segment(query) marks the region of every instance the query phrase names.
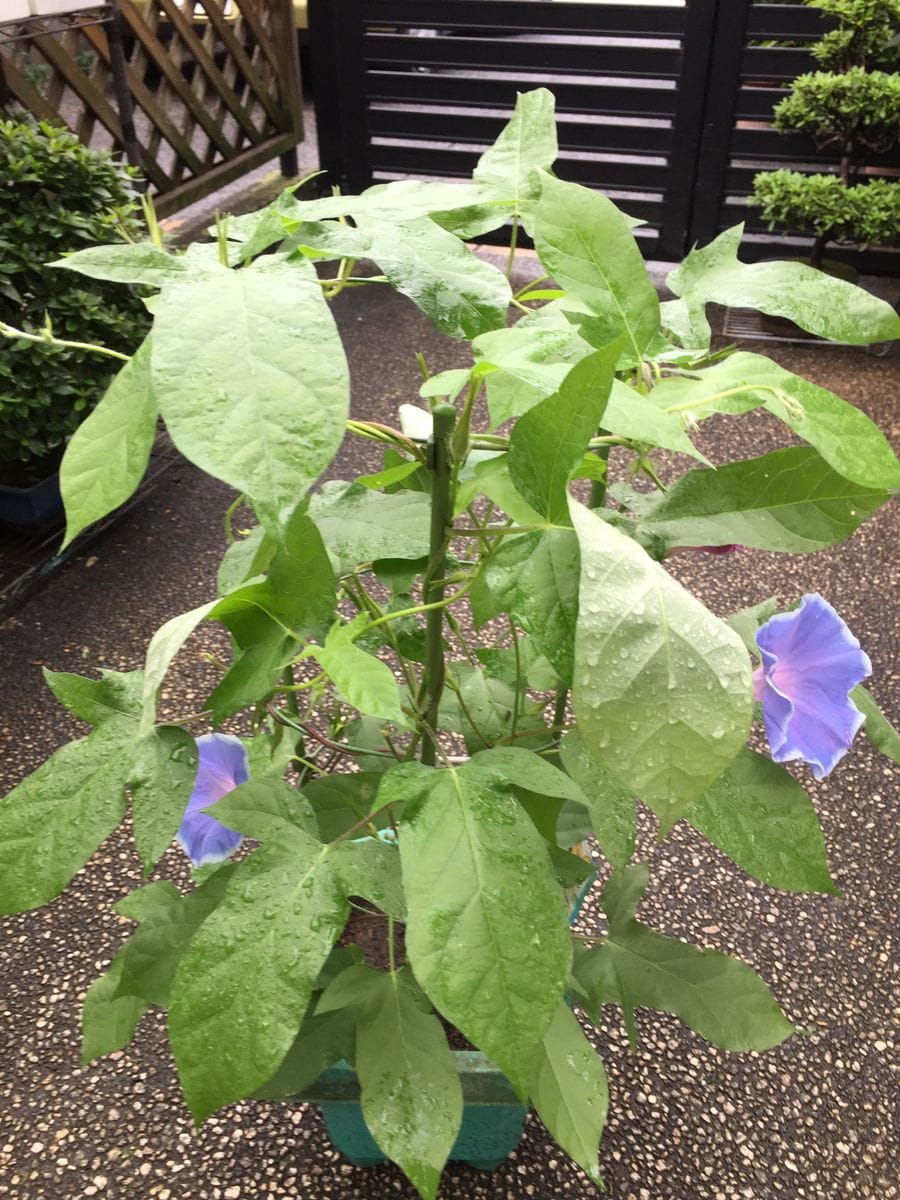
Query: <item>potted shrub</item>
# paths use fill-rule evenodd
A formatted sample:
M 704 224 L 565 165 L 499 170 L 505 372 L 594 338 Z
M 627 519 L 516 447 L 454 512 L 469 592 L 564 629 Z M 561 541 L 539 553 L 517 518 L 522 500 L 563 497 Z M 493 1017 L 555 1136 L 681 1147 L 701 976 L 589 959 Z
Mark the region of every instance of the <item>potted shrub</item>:
M 822 68 L 796 78 L 787 96 L 774 108 L 774 126 L 783 132 L 800 131 L 811 134 L 820 148 L 832 152 L 837 164 L 834 174 L 811 174 L 783 169 L 756 175 L 753 198 L 770 228 L 815 232 L 809 262 L 819 268 L 829 241 L 855 246 L 895 244 L 900 230 L 900 188 L 896 180 L 867 178 L 866 166 L 873 156 L 885 153 L 900 142 L 900 76 L 887 68 L 897 57 L 900 34 L 900 7 L 880 0 L 806 0 L 837 22 L 811 49 Z M 829 269 L 841 271 L 841 264 L 829 263 Z
M 183 1092 L 196 1121 L 243 1097 L 306 1097 L 342 1106 L 336 1138 L 359 1160 L 390 1156 L 425 1198 L 434 1198 L 448 1154 L 490 1164 L 509 1145 L 459 1143 L 480 1101 L 471 1077 L 483 1069 L 513 1139 L 529 1102 L 564 1149 L 597 1182 L 607 1095 L 603 1065 L 581 1024 L 619 1003 L 632 1038 L 636 1004 L 672 1012 L 714 1044 L 737 1052 L 777 1045 L 795 1028 L 749 965 L 652 930 L 635 917 L 650 867 L 634 860 L 636 797 L 655 816 L 661 836 L 686 819 L 755 878 L 788 890 L 834 893 L 819 821 L 804 787 L 779 764 L 802 758 L 819 779 L 830 773 L 860 729 L 895 757 L 897 739 L 861 684 L 871 668 L 856 639 L 823 597 L 808 594 L 783 614 L 771 602 L 721 621 L 667 574 L 664 560 L 677 548 L 752 546 L 792 554 L 845 539 L 900 485 L 900 465 L 876 425 L 849 403 L 754 353 L 712 354 L 705 306 L 724 290 L 827 336 L 858 342 L 896 337 L 899 319 L 885 303 L 801 264 L 744 265 L 737 257 L 738 229 L 690 255 L 668 281 L 676 298 L 661 307 L 626 218 L 606 197 L 554 177 L 553 97 L 541 90 L 521 96 L 514 117 L 466 185 L 403 182 L 306 202 L 289 194 L 178 256 L 153 243 L 84 250 L 64 262 L 68 270 L 156 286 L 153 330 L 68 445 L 61 472 L 70 539 L 138 486 L 158 412 L 187 458 L 237 489 L 258 520 L 234 529 L 210 601 L 168 621 L 149 643 L 144 671 L 46 675 L 58 701 L 97 728 L 55 754 L 0 804 L 0 902 L 11 913 L 49 902 L 131 808 L 137 850 L 150 873 L 176 835 L 198 873 L 187 893 L 159 878 L 122 899 L 117 910 L 139 924 L 85 1000 L 83 1061 L 125 1046 L 147 1007 L 163 1006 Z M 460 367 L 425 378 L 394 426 L 349 416 L 348 367 L 328 302 L 345 287 L 397 288 L 460 346 Z M 157 696 L 174 656 L 203 620 L 224 624 L 234 653 L 197 721 L 167 722 Z M 692 444 L 690 430 L 711 413 L 741 414 L 763 406 L 803 443 L 713 469 Z M 540 279 L 513 294 L 506 275 L 468 250 L 461 237 L 509 222 L 524 222 L 538 250 Z M 383 467 L 354 480 L 315 485 L 348 436 L 382 446 Z M 606 926 L 586 932 L 569 925 L 572 902 L 599 865 Z M 698 464 L 661 489 L 662 452 L 690 455 Z M 607 480 L 611 462 L 647 480 L 650 492 Z M 752 725 L 764 724 L 769 755 L 746 747 Z
M 0 323 L 20 328 L 29 337 L 6 343 L 0 364 L 0 519 L 20 524 L 40 523 L 59 509 L 58 467 L 67 439 L 102 396 L 118 365 L 108 356 L 98 356 L 82 345 L 102 340 L 113 354 L 126 356 L 139 345 L 148 328 L 148 315 L 136 291 L 55 271 L 47 264 L 74 250 L 140 236 L 139 205 L 131 184 L 132 174 L 104 152 L 88 149 L 70 132 L 45 123 L 10 118 L 0 122 Z M 57 341 L 34 345 L 45 329 L 51 329 Z

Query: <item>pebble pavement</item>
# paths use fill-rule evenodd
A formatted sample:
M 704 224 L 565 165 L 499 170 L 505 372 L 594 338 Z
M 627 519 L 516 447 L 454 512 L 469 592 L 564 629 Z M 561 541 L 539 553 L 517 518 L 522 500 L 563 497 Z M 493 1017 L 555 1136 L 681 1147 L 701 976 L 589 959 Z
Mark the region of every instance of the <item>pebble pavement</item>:
M 741 955 L 763 973 L 791 1020 L 808 1031 L 768 1054 L 726 1055 L 663 1014 L 640 1013 L 640 1050 L 631 1054 L 613 1008 L 598 1038 L 610 1076 L 611 1113 L 601 1155 L 611 1200 L 892 1200 L 899 1195 L 896 1098 L 898 977 L 896 899 L 900 886 L 897 827 L 899 769 L 860 744 L 827 782 L 807 782 L 822 818 L 840 897 L 792 896 L 750 880 L 683 823 L 655 854 L 653 881 L 640 915 L 663 932 Z M 139 866 L 126 829 L 106 843 L 61 898 L 43 910 L 3 921 L 0 945 L 0 1197 L 4 1200 L 275 1200 L 385 1200 L 415 1196 L 396 1168 L 355 1169 L 330 1148 L 315 1110 L 252 1102 L 229 1107 L 195 1133 L 178 1090 L 159 1014 L 146 1017 L 131 1047 L 81 1070 L 78 1065 L 80 999 L 118 947 L 126 927 L 108 906 L 140 882 Z M 166 483 L 58 575 L 0 628 L 0 795 L 80 729 L 42 686 L 39 667 L 80 671 L 137 668 L 150 634 L 167 618 L 209 598 L 223 541 L 221 515 L 230 493 L 185 463 L 171 471 Z M 882 511 L 846 545 L 793 560 L 759 552 L 678 556 L 672 569 L 721 615 L 774 594 L 787 603 L 805 591 L 821 591 L 844 616 L 874 661 L 873 690 L 896 722 L 900 711 L 900 677 L 897 670 L 898 508 Z M 391 420 L 398 404 L 416 398 L 415 350 L 424 351 L 433 370 L 458 364 L 458 349 L 438 336 L 406 301 L 379 290 L 344 293 L 336 307 L 350 352 L 356 414 Z M 531 1117 L 521 1146 L 494 1175 L 451 1165 L 441 1187 L 440 1200 L 519 1200 L 524 1197 L 585 1199 L 597 1193 Z M 897 355 L 878 360 L 857 349 L 751 346 L 855 401 L 900 442 Z M 760 414 L 738 420 L 711 419 L 697 441 L 713 461 L 761 453 L 784 437 Z M 203 634 L 180 655 L 164 701 L 169 716 L 194 710 L 213 676 L 201 652 L 223 649 L 215 634 Z M 343 456 L 333 476 L 378 465 L 366 444 Z M 159 872 L 184 882 L 185 867 L 173 850 Z

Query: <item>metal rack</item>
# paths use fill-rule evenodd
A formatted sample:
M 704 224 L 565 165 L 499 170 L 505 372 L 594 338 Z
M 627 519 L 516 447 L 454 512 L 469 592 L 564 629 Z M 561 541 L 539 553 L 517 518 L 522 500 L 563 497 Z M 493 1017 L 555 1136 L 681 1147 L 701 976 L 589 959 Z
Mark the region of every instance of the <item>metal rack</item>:
M 755 310 L 728 307 L 725 309 L 722 333 L 727 339 L 739 341 L 747 340 L 771 342 L 777 344 L 813 345 L 817 348 L 825 347 L 840 348 L 848 347 L 848 343 L 827 340 L 804 334 L 799 329 L 795 335 L 787 330 L 783 333 L 773 333 L 765 326 L 765 317 Z M 892 352 L 896 343 L 874 343 L 865 347 L 866 353 L 875 357 L 884 357 Z

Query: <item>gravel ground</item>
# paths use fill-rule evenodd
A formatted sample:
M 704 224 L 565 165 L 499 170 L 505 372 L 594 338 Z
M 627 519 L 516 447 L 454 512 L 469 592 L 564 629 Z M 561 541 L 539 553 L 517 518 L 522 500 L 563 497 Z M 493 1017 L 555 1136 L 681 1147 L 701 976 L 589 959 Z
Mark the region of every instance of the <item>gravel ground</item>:
M 899 880 L 896 828 L 898 769 L 860 744 L 828 782 L 809 786 L 822 817 L 840 897 L 792 897 L 751 881 L 683 824 L 659 850 L 642 917 L 664 932 L 739 954 L 761 970 L 790 1018 L 809 1032 L 766 1054 L 725 1055 L 667 1016 L 639 1015 L 640 1049 L 631 1055 L 613 1009 L 599 1039 L 611 1080 L 611 1114 L 601 1158 L 613 1200 L 827 1200 L 898 1197 L 897 1063 L 895 909 Z M 62 897 L 44 910 L 4 921 L 1 943 L 0 1196 L 14 1200 L 68 1200 L 95 1195 L 116 1200 L 235 1200 L 252 1196 L 384 1200 L 415 1195 L 394 1167 L 356 1170 L 330 1149 L 315 1110 L 258 1103 L 232 1105 L 195 1134 L 178 1090 L 159 1014 L 146 1017 L 129 1049 L 79 1070 L 79 1001 L 121 941 L 124 925 L 108 907 L 141 879 L 127 830 L 108 841 Z M 167 618 L 209 598 L 223 541 L 221 515 L 229 490 L 184 464 L 154 493 L 0 628 L 0 793 L 80 729 L 41 685 L 40 669 L 136 668 L 151 633 Z M 793 560 L 751 551 L 720 558 L 689 554 L 674 560 L 677 575 L 722 615 L 774 593 L 784 602 L 818 589 L 833 603 L 861 639 L 874 664 L 873 690 L 896 721 L 900 704 L 897 668 L 898 509 L 878 513 L 846 546 Z M 390 419 L 398 403 L 416 397 L 414 350 L 424 350 L 434 370 L 454 364 L 458 355 L 402 298 L 362 290 L 342 295 L 336 308 L 350 351 L 356 413 Z M 594 1196 L 596 1191 L 531 1118 L 520 1149 L 491 1176 L 454 1164 L 445 1174 L 441 1200 Z M 897 358 L 871 359 L 863 351 L 785 346 L 772 356 L 860 404 L 898 442 Z M 707 422 L 699 442 L 714 461 L 762 452 L 782 436 L 763 416 Z M 171 685 L 167 715 L 191 711 L 211 677 L 200 653 L 222 645 L 206 633 L 180 656 Z M 376 464 L 369 447 L 342 456 L 335 475 Z M 160 871 L 183 881 L 184 865 L 172 851 Z

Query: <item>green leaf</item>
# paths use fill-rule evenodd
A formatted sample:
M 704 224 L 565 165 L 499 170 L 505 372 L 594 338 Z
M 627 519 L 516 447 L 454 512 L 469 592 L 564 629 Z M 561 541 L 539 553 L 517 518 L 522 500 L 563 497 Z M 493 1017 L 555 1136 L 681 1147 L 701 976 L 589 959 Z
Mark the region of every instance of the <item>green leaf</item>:
M 306 1017 L 293 1044 L 273 1077 L 254 1092 L 254 1099 L 280 1100 L 295 1096 L 311 1085 L 329 1067 L 343 1058 L 353 1057 L 354 1035 L 354 1023 L 349 1013 L 344 1010 Z
M 115 911 L 129 920 L 137 922 L 146 922 L 154 918 L 159 913 L 167 910 L 181 899 L 182 895 L 174 884 L 167 880 L 157 880 L 138 888 L 127 894 L 114 904 Z
M 728 624 L 733 628 L 749 651 L 758 658 L 759 650 L 756 640 L 756 634 L 759 628 L 771 618 L 779 609 L 778 598 L 770 597 L 758 604 L 741 609 L 727 618 Z
M 376 1006 L 381 997 L 381 979 L 384 973 L 363 962 L 357 961 L 348 965 L 337 973 L 326 985 L 323 993 L 316 1005 L 316 1015 L 351 1009 L 357 1017 Z
M 294 1041 L 319 972 L 347 918 L 348 908 L 327 850 L 286 816 L 246 808 L 238 793 L 251 786 L 245 785 L 220 802 L 222 819 L 242 832 L 266 839 L 266 845 L 237 866 L 223 900 L 199 928 L 178 965 L 172 991 L 169 1019 L 170 1038 L 184 1094 L 198 1124 L 217 1108 L 250 1095 L 273 1076 Z
M 323 842 L 331 842 L 372 813 L 378 806 L 375 799 L 381 775 L 367 770 L 348 774 L 338 774 L 322 777 L 303 783 L 303 792 L 316 813 L 320 837 Z M 383 829 L 388 823 L 387 814 L 382 814 L 372 822 Z
M 518 745 L 544 746 L 550 738 L 544 720 L 525 701 L 524 710 L 521 693 L 499 680 L 490 677 L 482 670 L 466 662 L 452 665 L 450 681 L 458 695 L 459 717 L 452 726 L 464 734 L 467 749 L 472 753 L 494 745 L 513 733 L 513 716 L 518 706 L 520 710 L 515 729 Z M 452 697 L 446 693 L 442 708 L 445 716 L 452 710 Z
M 709 462 L 693 445 L 678 414 L 666 412 L 655 400 L 655 392 L 648 398 L 619 380 L 614 380 L 604 415 L 604 427 L 609 433 L 635 441 L 686 454 L 703 462 Z
M 829 873 L 823 834 L 815 811 L 805 790 L 791 775 L 768 758 L 745 747 L 708 791 L 693 804 L 687 815 L 688 821 L 748 873 L 770 886 L 792 891 L 838 894 Z
M 702 950 L 680 940 L 664 936 L 633 919 L 633 910 L 647 882 L 647 863 L 641 863 L 616 874 L 604 890 L 603 901 L 610 923 L 609 937 L 602 945 L 580 957 L 575 967 L 578 980 L 589 996 L 597 1019 L 603 1003 L 621 1003 L 630 1038 L 635 1043 L 633 1008 L 640 1005 L 671 1013 L 713 1044 L 730 1051 L 766 1050 L 784 1041 L 794 1031 L 764 983 L 749 965 L 713 950 Z
M 400 859 L 396 846 L 387 845 L 379 839 L 363 836 L 363 840 L 345 842 L 334 848 L 335 869 L 340 879 L 346 895 L 361 897 L 375 905 L 390 917 L 401 922 L 407 920 L 400 866 Z
M 604 855 L 614 867 L 623 867 L 629 862 L 634 851 L 636 836 L 636 820 L 634 796 L 591 755 L 579 731 L 575 729 L 567 733 L 560 746 L 561 759 L 567 772 L 580 787 L 593 829 Z
M 790 447 L 752 459 L 729 463 L 715 469 L 688 471 L 646 513 L 640 524 L 643 530 L 664 537 L 671 545 L 692 546 L 736 544 L 772 551 L 799 553 L 822 549 L 844 540 L 887 499 L 887 492 L 870 490 L 837 474 L 812 447 Z
M 256 212 L 228 218 L 225 225 L 227 240 L 241 242 L 239 258 L 243 262 L 247 262 L 263 253 L 271 246 L 279 246 L 288 236 L 287 220 L 284 214 L 285 203 L 292 201 L 282 193 L 271 204 Z M 214 236 L 217 232 L 214 226 L 208 231 Z
M 349 385 L 346 361 L 337 330 L 318 282 L 281 258 L 263 258 L 251 267 L 167 284 L 155 323 L 152 357 L 153 388 L 173 441 L 183 454 L 198 466 L 249 496 L 265 524 L 284 520 L 333 457 L 343 437 L 348 410 Z
M 184 274 L 188 267 L 183 260 L 148 242 L 91 246 L 75 252 L 48 265 L 69 270 L 91 278 L 121 283 L 159 287 L 174 276 Z
M 538 650 L 533 638 L 519 635 L 517 639 L 518 653 L 513 646 L 500 648 L 492 647 L 475 647 L 475 656 L 484 664 L 489 675 L 512 687 L 520 686 L 524 678 L 528 687 L 536 691 L 547 692 L 556 690 L 560 685 L 559 677 L 545 655 Z
M 527 208 L 529 201 L 536 200 L 542 185 L 535 168 L 549 171 L 556 159 L 558 151 L 555 120 L 555 97 L 547 89 L 537 88 L 524 93 L 517 93 L 515 112 L 494 143 L 480 158 L 473 172 L 473 180 L 480 192 L 497 199 L 511 202 L 520 216 Z
M 377 263 L 397 291 L 413 300 L 440 331 L 451 337 L 470 340 L 482 333 L 505 325 L 511 294 L 509 283 L 501 271 L 477 257 L 453 234 L 448 232 L 427 217 L 398 221 L 393 214 L 389 221 L 360 216 L 359 227 L 367 236 L 367 255 Z
M 243 637 L 240 624 L 231 619 L 247 608 L 256 607 L 270 616 L 286 634 L 297 634 L 294 640 L 311 635 L 331 619 L 335 605 L 335 580 L 330 560 L 316 524 L 299 507 L 279 530 L 266 579 L 263 583 L 248 584 L 223 598 L 209 614 L 210 619 L 220 620 L 230 627 L 239 643 L 248 648 L 257 640 Z
M 419 388 L 419 395 L 424 398 L 441 397 L 446 397 L 452 402 L 468 384 L 471 377 L 471 370 L 463 367 L 441 371 L 425 380 Z
M 497 1063 L 523 1097 L 530 1086 L 529 1064 L 563 993 L 571 959 L 566 908 L 551 869 L 545 843 L 518 803 L 496 784 L 495 776 L 473 764 L 464 768 L 418 772 L 419 787 L 427 792 L 412 815 L 407 808 L 400 848 L 409 919 L 406 930 L 406 948 L 414 974 L 440 1012 Z
M 875 489 L 900 487 L 900 464 L 884 434 L 866 414 L 837 395 L 786 370 L 762 355 L 739 352 L 700 372 L 697 378 L 668 377 L 652 391 L 655 403 L 693 423 L 718 412 L 740 415 L 762 405 L 818 451 L 833 469 L 847 479 Z
M 248 755 L 248 772 L 251 779 L 257 780 L 272 779 L 282 780 L 285 773 L 291 766 L 294 748 L 292 741 L 285 729 L 276 729 L 276 733 L 270 734 L 258 733 L 251 737 L 243 739 Z
M 345 215 L 360 216 L 373 216 L 388 220 L 399 218 L 405 221 L 427 216 L 433 213 L 447 213 L 471 208 L 480 199 L 472 184 L 456 184 L 439 181 L 401 180 L 371 186 L 358 195 L 336 195 L 309 201 L 297 201 L 294 197 L 282 194 L 273 204 L 288 218 L 286 228 L 294 230 L 297 222 L 320 221 Z M 229 223 L 229 236 L 238 222 L 259 216 L 252 213 L 249 218 L 240 218 Z
M 271 693 L 284 669 L 296 654 L 297 642 L 291 637 L 285 636 L 281 628 L 259 610 L 252 621 L 241 620 L 241 642 L 237 646 L 231 665 L 204 705 L 211 710 L 213 724 L 219 724 L 235 713 L 252 704 L 256 704 Z
M 125 716 L 136 719 L 140 717 L 143 673 L 139 671 L 125 672 L 102 670 L 100 681 L 68 673 L 54 672 L 44 668 L 43 673 L 45 680 L 60 703 L 79 718 L 97 727 L 107 721 Z
M 398 683 L 390 669 L 385 663 L 356 646 L 353 639 L 369 619 L 362 613 L 356 620 L 348 624 L 336 623 L 328 633 L 323 646 L 310 646 L 302 653 L 316 659 L 347 703 L 362 713 L 380 718 L 407 729 L 411 722 L 401 709 Z
M 379 996 L 372 1002 L 369 1018 L 360 1022 L 357 1031 L 356 1048 L 363 1117 L 379 1148 L 395 1162 L 415 1186 L 423 1200 L 434 1200 L 443 1170 L 461 1124 L 463 1107 L 462 1086 L 442 1028 L 436 1016 L 422 1009 L 422 996 L 408 968 L 396 972 L 377 975 Z
M 418 460 L 402 461 L 394 466 L 388 467 L 376 473 L 358 476 L 355 483 L 371 490 L 378 490 L 404 481 L 411 475 L 420 470 L 422 465 Z
M 587 799 L 577 782 L 550 762 L 530 750 L 511 746 L 500 746 L 474 754 L 470 761 L 482 770 L 494 776 L 497 787 L 513 786 L 539 795 L 574 801 L 586 805 Z
M 517 421 L 511 433 L 508 463 L 510 477 L 517 489 L 533 508 L 553 524 L 568 524 L 567 486 L 573 472 L 584 456 L 590 438 L 598 433 L 624 340 L 619 338 L 609 346 L 584 358 L 570 370 L 557 393 L 533 407 Z
M 428 554 L 430 509 L 428 497 L 421 493 L 405 491 L 384 495 L 357 484 L 331 483 L 312 499 L 309 512 L 327 547 L 339 562 L 339 570 L 342 575 L 360 563 L 381 559 L 420 559 Z
M 292 842 L 299 837 L 305 850 L 310 839 L 318 840 L 318 828 L 315 814 L 307 798 L 283 780 L 271 777 L 258 780 L 251 780 L 233 789 L 215 804 L 215 817 L 229 827 L 245 835 L 266 843 L 271 842 L 284 852 L 290 851 Z
M 709 245 L 692 251 L 680 266 L 667 277 L 667 285 L 679 299 L 663 307 L 663 322 L 681 337 L 686 346 L 707 346 L 711 331 L 705 315 L 705 304 L 712 303 L 756 309 L 764 314 L 786 317 L 817 336 L 852 344 L 888 341 L 900 337 L 900 318 L 888 303 L 852 284 L 798 262 L 767 262 L 746 264 L 739 261 L 737 255 L 744 228 L 742 224 L 725 231 Z
M 139 998 L 148 1005 L 167 1008 L 178 962 L 194 935 L 211 912 L 220 904 L 236 868 L 233 863 L 218 868 L 200 887 L 184 896 L 167 880 L 152 883 L 127 896 L 116 905 L 118 913 L 140 922 L 140 926 L 123 945 L 116 958 L 119 969 L 115 996 Z
M 583 740 L 591 754 L 654 810 L 664 834 L 718 776 L 743 746 L 750 728 L 752 702 L 749 658 L 738 636 L 646 555 L 635 542 L 573 500 L 571 513 L 580 545 L 582 566 L 575 654 L 577 666 L 573 687 L 573 706 Z
M 194 738 L 184 730 L 175 726 L 159 726 L 136 742 L 128 783 L 132 798 L 134 835 L 145 873 L 150 871 L 171 843 L 179 827 L 192 792 L 197 770 L 197 750 Z
M 871 744 L 884 755 L 900 764 L 900 734 L 883 714 L 871 694 L 862 685 L 857 685 L 849 695 L 857 709 L 864 714 L 866 719 L 862 730 Z
M 455 516 L 464 510 L 479 492 L 484 494 L 518 525 L 542 524 L 542 517 L 523 498 L 513 484 L 509 474 L 508 455 L 502 454 L 481 461 L 475 465 L 473 477 L 458 488 Z
M 537 647 L 548 659 L 561 680 L 568 685 L 573 678 L 575 634 L 578 613 L 579 559 L 578 541 L 571 530 L 562 528 L 536 532 L 506 539 L 488 561 L 480 587 L 475 594 L 479 600 L 478 608 L 472 598 L 477 624 L 500 612 L 509 612 L 531 636 Z M 485 607 L 484 592 L 490 598 L 490 607 Z
M 304 632 L 314 630 L 330 619 L 335 607 L 335 579 L 328 553 L 316 523 L 299 508 L 280 530 L 275 552 L 268 570 L 267 584 L 272 596 L 271 613 L 292 630 Z
M 567 322 L 564 328 L 535 328 L 530 318 L 524 318 L 513 326 L 483 334 L 473 342 L 472 350 L 476 361 L 475 374 L 485 377 L 491 428 L 495 428 L 511 418 L 520 416 L 543 398 L 556 392 L 571 366 L 571 348 L 576 345 L 580 351 L 573 356 L 576 360 L 592 350 Z
M 277 546 L 275 538 L 267 534 L 262 526 L 255 526 L 244 536 L 238 538 L 229 545 L 221 561 L 217 574 L 217 592 L 221 597 L 236 590 L 250 579 L 262 574 L 268 569 Z
M 111 720 L 85 738 L 64 745 L 0 802 L 0 912 L 15 913 L 37 907 L 57 896 L 121 821 L 126 810 L 125 785 L 134 751 L 135 722 L 129 718 Z
M 149 1005 L 136 996 L 121 996 L 117 993 L 122 971 L 122 960 L 117 957 L 106 972 L 92 983 L 85 996 L 82 1012 L 82 1037 L 81 1062 L 82 1068 L 98 1057 L 123 1049 L 131 1040 L 139 1022 Z
M 608 1107 L 608 1086 L 604 1067 L 594 1048 L 587 1039 L 577 1019 L 565 1002 L 560 1002 L 532 1063 L 531 1102 L 545 1126 L 560 1146 L 588 1175 L 593 1182 L 602 1188 L 603 1180 L 598 1159 L 599 1141 L 605 1124 Z
M 148 337 L 114 378 L 99 403 L 73 434 L 67 445 L 60 468 L 60 486 L 66 510 L 67 526 L 63 547 L 69 545 L 79 533 L 120 506 L 134 493 L 146 470 L 156 435 L 157 408 L 151 386 L 150 371 L 151 342 Z
M 387 746 L 385 739 L 383 723 L 373 717 L 361 716 L 349 723 L 345 728 L 345 736 L 349 744 L 365 752 L 358 753 L 355 760 L 361 772 L 369 772 L 380 775 L 394 764 L 391 752 L 385 753 Z
M 152 729 L 156 716 L 157 694 L 171 663 L 184 643 L 201 621 L 210 614 L 216 602 L 212 601 L 170 619 L 154 634 L 148 646 L 145 663 L 142 697 L 142 716 L 139 733 L 142 737 Z
M 605 326 L 605 341 L 611 341 L 625 332 L 629 348 L 638 360 L 659 330 L 659 302 L 626 216 L 605 196 L 576 184 L 560 181 L 543 172 L 541 197 L 535 213 L 534 242 L 541 264 L 559 285 L 587 303 L 592 313 Z

